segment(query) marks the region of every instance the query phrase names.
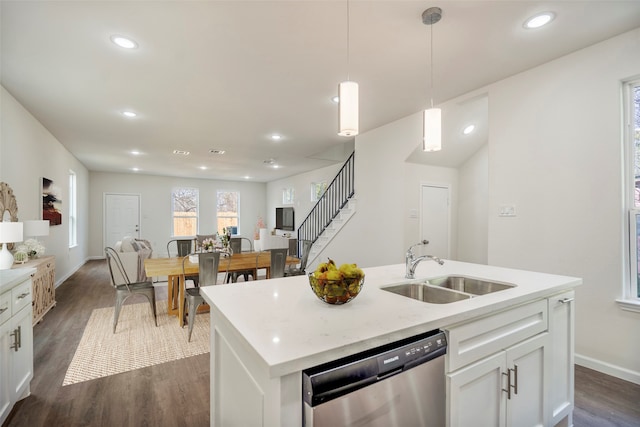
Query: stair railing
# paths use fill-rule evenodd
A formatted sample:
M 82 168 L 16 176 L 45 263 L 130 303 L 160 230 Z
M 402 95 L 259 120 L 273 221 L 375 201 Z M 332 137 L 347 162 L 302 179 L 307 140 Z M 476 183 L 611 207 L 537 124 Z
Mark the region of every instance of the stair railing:
M 304 240 L 309 240 L 313 243 L 331 223 L 345 205 L 354 194 L 354 156 L 355 152 L 353 152 L 343 165 L 340 170 L 297 230 L 299 244 Z

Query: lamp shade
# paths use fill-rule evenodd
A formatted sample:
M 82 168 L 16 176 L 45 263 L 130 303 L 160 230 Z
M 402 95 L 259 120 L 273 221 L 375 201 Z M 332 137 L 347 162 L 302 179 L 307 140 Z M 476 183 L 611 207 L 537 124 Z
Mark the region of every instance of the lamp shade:
M 358 83 L 351 81 L 345 81 L 339 84 L 339 130 L 338 135 L 343 136 L 356 136 L 359 132 L 359 110 L 358 99 L 359 95 L 358 90 Z
M 23 222 L 4 222 L 0 222 L 0 243 L 10 243 L 19 242 L 23 241 Z
M 423 118 L 423 151 L 432 152 L 441 150 L 441 109 L 437 108 L 431 108 L 424 111 Z
M 24 236 L 32 237 L 43 236 L 48 236 L 49 232 L 50 220 L 29 220 L 24 222 Z

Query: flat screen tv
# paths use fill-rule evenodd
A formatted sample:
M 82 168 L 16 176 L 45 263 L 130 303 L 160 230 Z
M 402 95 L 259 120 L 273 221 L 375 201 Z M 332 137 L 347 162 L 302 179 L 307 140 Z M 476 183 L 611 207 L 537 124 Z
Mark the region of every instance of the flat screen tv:
M 276 209 L 276 229 L 287 231 L 295 231 L 294 212 L 294 207 L 280 207 Z

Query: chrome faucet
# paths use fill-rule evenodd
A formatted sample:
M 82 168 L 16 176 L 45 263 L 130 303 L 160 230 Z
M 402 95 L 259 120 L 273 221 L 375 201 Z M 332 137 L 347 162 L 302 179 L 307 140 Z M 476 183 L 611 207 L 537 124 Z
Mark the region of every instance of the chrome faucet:
M 415 270 L 417 266 L 421 261 L 430 259 L 436 262 L 440 265 L 444 265 L 444 261 L 437 257 L 430 255 L 424 255 L 416 258 L 413 252 L 413 247 L 421 245 L 426 245 L 429 243 L 426 239 L 416 244 L 409 247 L 406 253 L 405 257 L 406 273 L 405 277 L 408 279 L 415 279 Z

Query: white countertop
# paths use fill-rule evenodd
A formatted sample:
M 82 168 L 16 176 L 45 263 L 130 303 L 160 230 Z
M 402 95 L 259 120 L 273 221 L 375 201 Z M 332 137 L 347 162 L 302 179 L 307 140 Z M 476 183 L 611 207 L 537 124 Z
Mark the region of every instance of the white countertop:
M 344 305 L 330 305 L 319 300 L 312 291 L 306 276 L 300 276 L 201 288 L 201 293 L 212 307 L 213 323 L 217 316 L 224 317 L 224 328 L 233 328 L 234 334 L 257 359 L 263 361 L 271 377 L 277 377 L 311 367 L 328 361 L 434 329 L 442 328 L 462 321 L 580 285 L 582 280 L 577 278 L 450 261 L 441 266 L 433 262 L 421 262 L 416 271 L 416 281 L 448 275 L 462 275 L 515 284 L 515 288 L 448 304 L 430 304 L 381 290 L 381 286 L 406 282 L 404 264 L 377 267 L 365 269 L 365 283 L 362 291 L 356 298 Z
M 36 268 L 21 268 L 15 269 L 0 270 L 0 294 L 12 288 L 22 282 L 27 278 L 36 272 Z

